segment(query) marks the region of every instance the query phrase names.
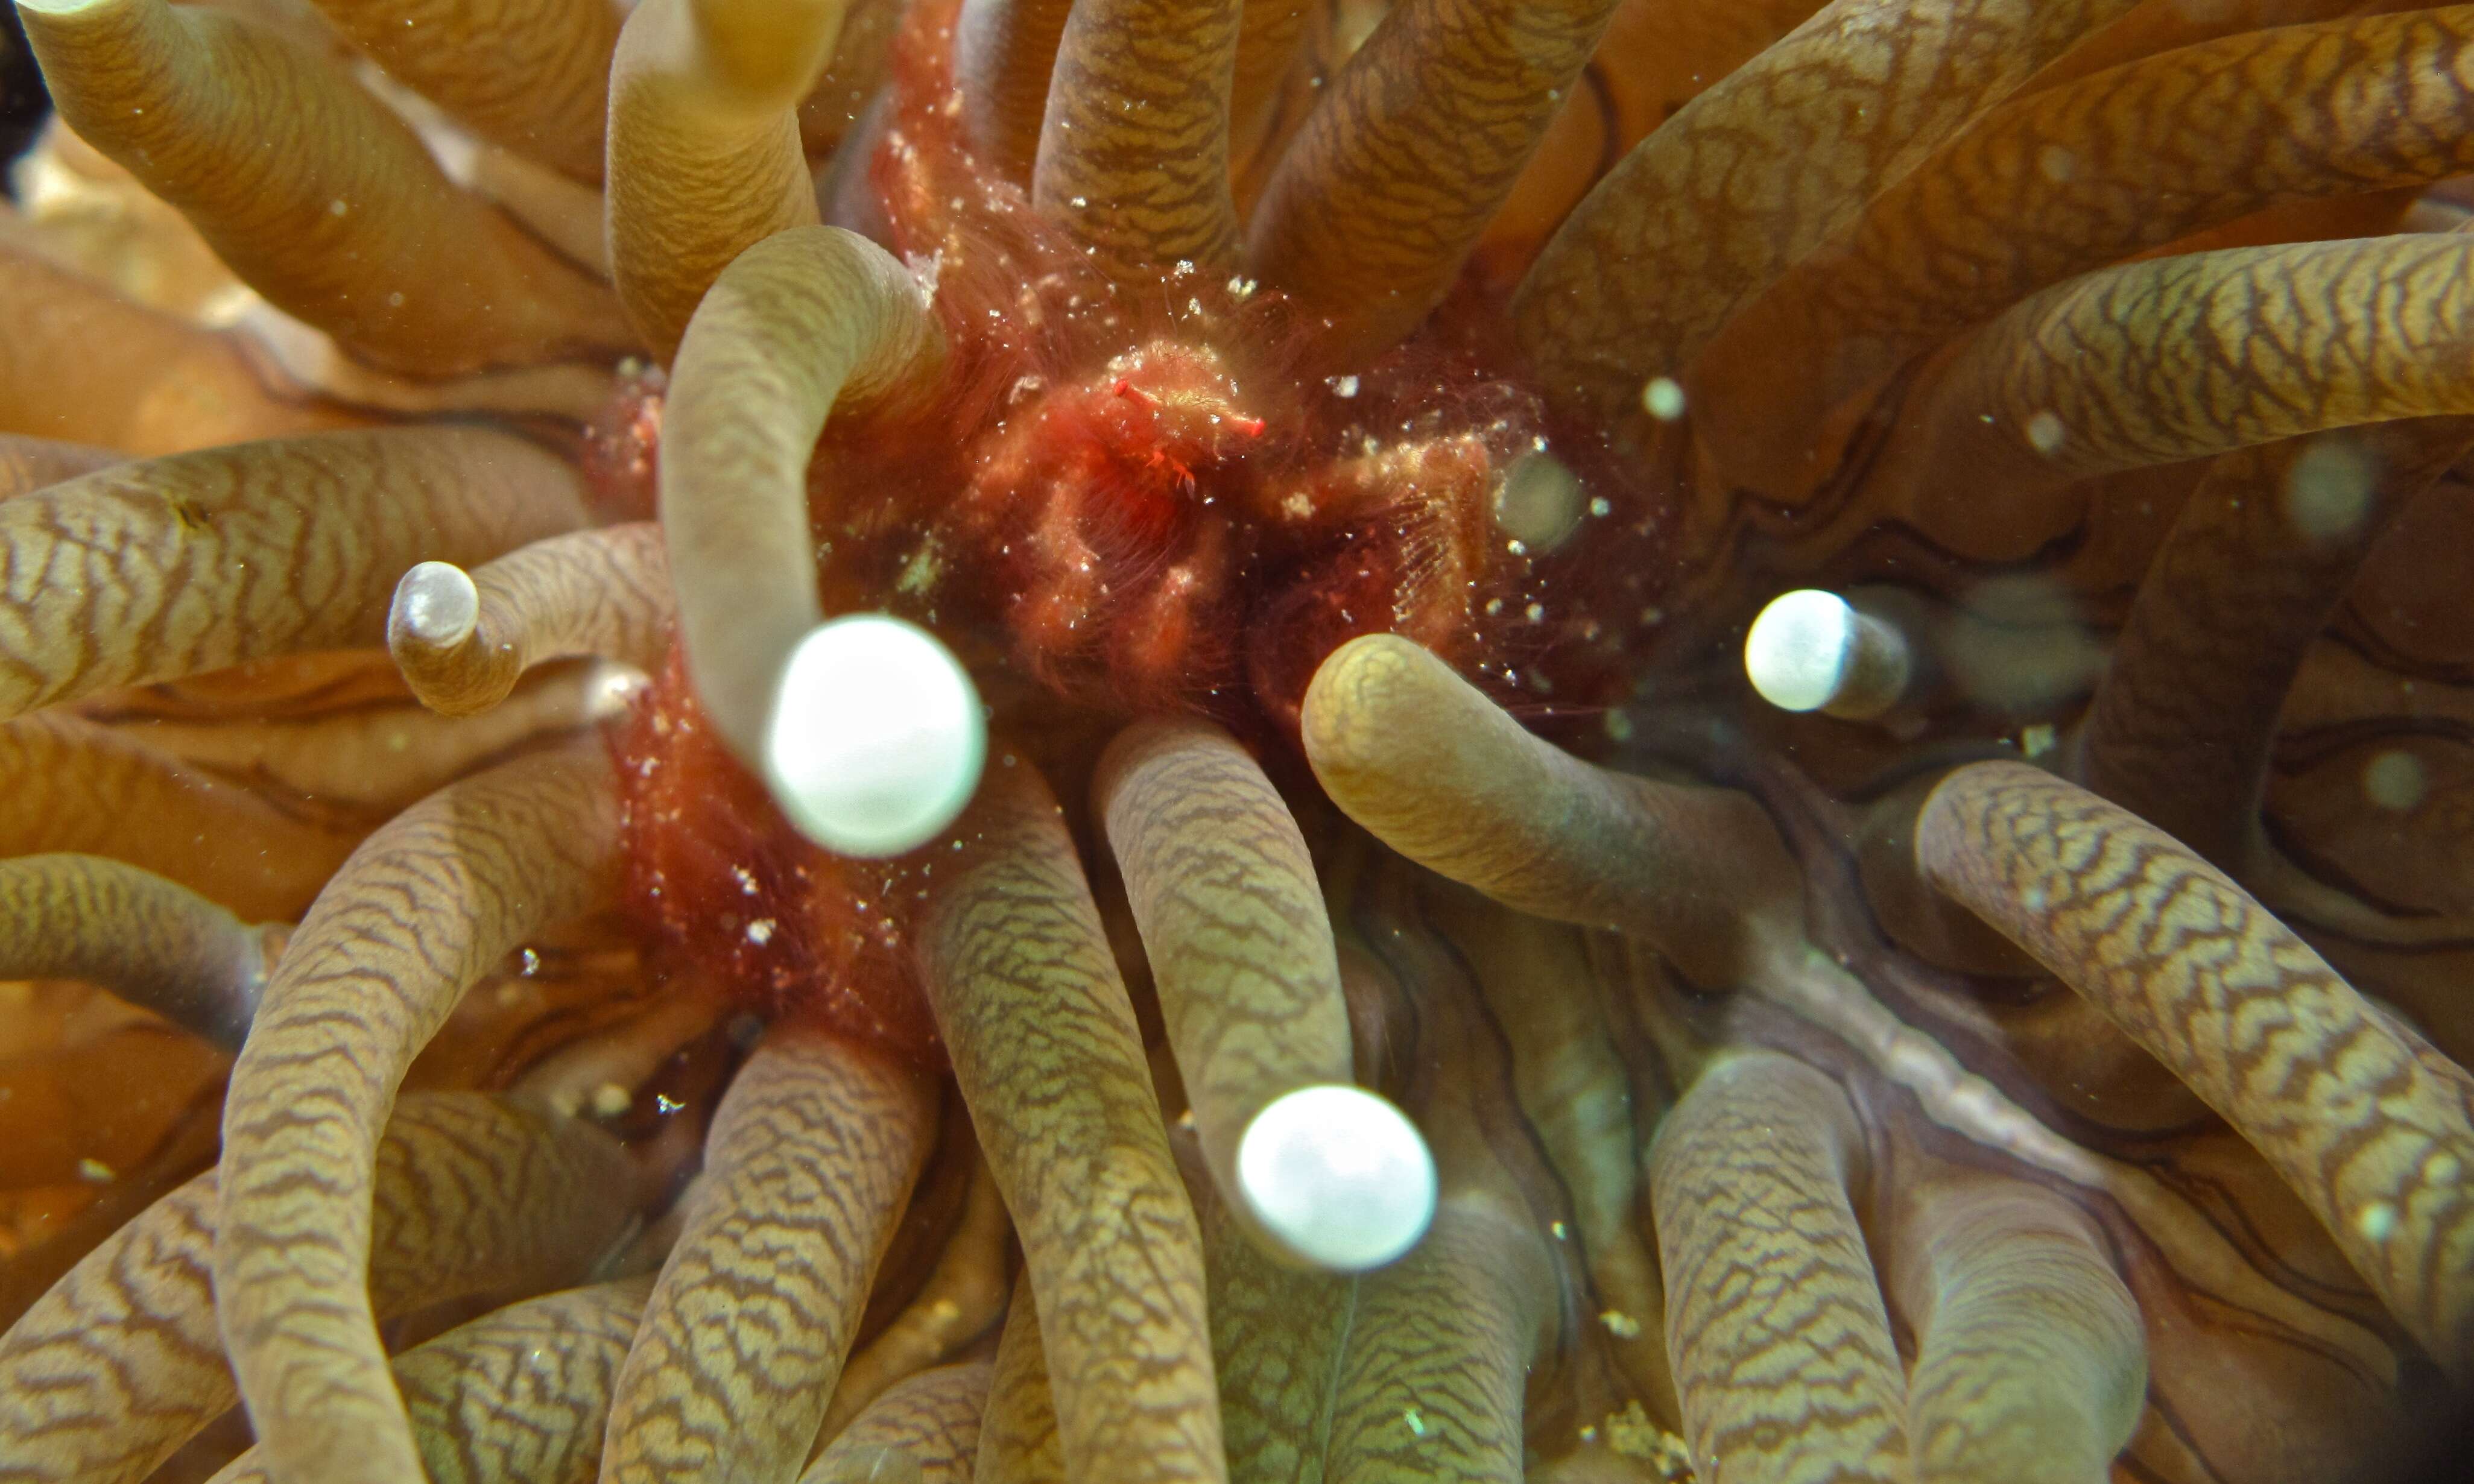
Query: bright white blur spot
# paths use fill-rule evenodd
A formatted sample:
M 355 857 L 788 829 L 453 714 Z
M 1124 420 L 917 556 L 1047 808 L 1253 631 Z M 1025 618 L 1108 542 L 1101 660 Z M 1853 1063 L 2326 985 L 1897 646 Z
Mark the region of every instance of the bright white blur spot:
M 2310 542 L 2325 542 L 2343 538 L 2358 529 L 2368 515 L 2379 474 L 2366 449 L 2351 439 L 2322 437 L 2310 443 L 2289 467 L 2285 491 L 2285 514 L 2292 528 Z
M 1241 1197 L 1266 1230 L 1307 1264 L 1334 1272 L 1362 1272 L 1393 1261 L 1412 1249 L 1432 1221 L 1437 1200 L 1436 1169 L 1422 1136 L 1395 1106 L 1376 1094 L 1345 1083 L 1300 1087 L 1274 1100 L 1255 1115 L 1241 1137 L 1234 1165 Z
M 1493 514 L 1497 529 L 1526 547 L 1543 551 L 1552 550 L 1568 538 L 1580 523 L 1584 506 L 1583 489 L 1577 477 L 1561 461 L 1547 453 L 1534 451 L 1520 455 L 1506 470 L 1493 499 Z
M 394 621 L 403 634 L 421 644 L 440 647 L 460 644 L 473 633 L 477 624 L 478 590 L 470 575 L 461 568 L 446 562 L 424 561 L 410 568 L 400 581 L 394 600 Z
M 1673 422 L 1682 416 L 1686 407 L 1686 394 L 1680 383 L 1668 377 L 1654 377 L 1645 384 L 1642 395 L 1643 407 L 1653 417 L 1661 422 Z
M 2050 410 L 2041 410 L 2032 415 L 2025 424 L 2025 434 L 2030 445 L 2037 452 L 2050 455 L 2058 450 L 2065 440 L 2066 430 L 2060 418 Z
M 2390 748 L 2371 758 L 2362 770 L 2361 785 L 2365 799 L 2376 808 L 2398 814 L 2411 813 L 2421 805 L 2428 791 L 2428 776 L 2422 761 L 2411 751 Z
M 1788 712 L 1810 712 L 1830 704 L 1844 689 L 1854 659 L 1857 634 L 1856 612 L 1838 596 L 1819 590 L 1799 590 L 1781 596 L 1761 611 L 1747 635 L 1744 651 L 1747 675 L 1760 695 L 1771 704 Z
M 865 857 L 895 856 L 930 841 L 957 817 L 975 791 L 984 762 L 986 732 L 981 702 L 968 675 L 949 650 L 925 629 L 885 614 L 861 614 L 832 620 L 810 632 L 793 650 L 782 673 L 764 742 L 764 775 L 790 822 L 815 842 L 843 855 Z

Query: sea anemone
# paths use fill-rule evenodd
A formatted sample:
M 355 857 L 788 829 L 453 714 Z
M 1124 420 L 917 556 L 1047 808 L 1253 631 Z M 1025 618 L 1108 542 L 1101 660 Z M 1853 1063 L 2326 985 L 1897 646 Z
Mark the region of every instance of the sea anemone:
M 2417 1467 L 2474 1381 L 2474 874 L 2458 792 L 2474 780 L 2474 614 L 2464 581 L 2474 361 L 2474 11 L 2326 0 L 17 0 L 57 110 L 0 228 L 0 1481 L 813 1480 L 2390 1480 Z

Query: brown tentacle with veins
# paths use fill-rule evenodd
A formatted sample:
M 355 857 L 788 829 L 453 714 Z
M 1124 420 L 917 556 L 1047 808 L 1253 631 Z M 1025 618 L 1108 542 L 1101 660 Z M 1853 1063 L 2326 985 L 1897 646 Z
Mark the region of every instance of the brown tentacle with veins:
M 223 1326 L 270 1461 L 279 1472 L 333 1479 L 404 1480 L 420 1469 L 361 1286 L 371 1240 L 365 1201 L 377 1135 L 406 1067 L 473 980 L 522 939 L 608 897 L 616 820 L 606 762 L 570 747 L 509 763 L 442 791 L 381 828 L 342 868 L 302 925 L 269 986 L 233 1076 L 225 1122 L 221 1222 L 215 1243 L 215 1288 Z
M 431 1484 L 485 1484 L 489 1480 L 521 1479 L 530 1484 L 590 1484 L 598 1474 L 601 1428 L 613 1385 L 649 1292 L 652 1279 L 641 1277 L 544 1296 L 494 1311 L 398 1356 L 393 1365 Z M 216 1472 L 209 1484 L 275 1484 L 254 1448 Z
M 1802 1461 L 1918 1478 L 2230 1481 L 2385 1477 L 2449 1401 L 2429 1362 L 2466 1367 L 2462 1055 L 2474 860 L 2454 821 L 2474 774 L 2456 59 L 2465 10 L 2352 0 L 966 3 L 955 134 L 1032 192 L 1115 285 L 1114 307 L 1179 322 L 1178 257 L 1293 290 L 1370 367 L 1520 343 L 1550 404 L 1537 450 L 1611 513 L 1585 520 L 1487 698 L 1397 640 L 1361 640 L 1323 666 L 1304 714 L 1304 748 L 1336 819 L 1273 726 L 1182 772 L 1154 748 L 1187 723 L 1147 722 L 1061 820 L 1025 782 L 1027 754 L 929 885 L 924 952 L 993 1173 L 968 1217 L 958 1163 L 906 1197 L 925 1114 L 904 1095 L 830 1121 L 733 1118 L 700 1134 L 735 1066 L 755 1099 L 789 1028 L 762 1033 L 706 995 L 705 975 L 661 980 L 603 924 L 546 920 L 590 898 L 599 805 L 530 798 L 555 870 L 414 800 L 498 785 L 506 752 L 593 718 L 603 674 L 556 669 L 505 692 L 531 654 L 580 652 L 644 668 L 674 605 L 723 732 L 761 718 L 786 636 L 821 618 L 812 538 L 863 532 L 879 492 L 830 489 L 811 526 L 806 483 L 836 400 L 966 384 L 952 437 L 1037 392 L 974 385 L 977 328 L 939 322 L 985 242 L 946 232 L 910 261 L 818 228 L 775 230 L 867 198 L 892 4 L 807 6 L 788 21 L 720 0 L 637 6 L 607 117 L 610 191 L 593 179 L 614 12 L 550 0 L 427 4 L 410 45 L 368 17 L 401 9 L 330 3 L 348 32 L 450 117 L 375 104 L 307 13 L 32 0 L 58 92 L 261 292 L 315 325 L 220 304 L 220 328 L 134 307 L 62 268 L 69 235 L 0 222 L 0 662 L 29 680 L 0 739 L 0 846 L 87 850 L 162 877 L 146 897 L 211 928 L 309 914 L 230 1109 L 227 1336 L 267 1444 L 269 1477 L 462 1477 L 473 1467 L 590 1476 L 622 1348 L 664 1396 L 712 1381 L 621 1289 L 521 1305 L 385 1366 L 363 1280 L 402 1272 L 387 1162 L 422 1104 L 365 1163 L 403 1058 L 503 946 L 530 955 L 453 1008 L 427 1085 L 525 1085 L 626 1132 L 589 1211 L 513 1154 L 467 1161 L 579 1275 L 627 1206 L 710 1145 L 688 1266 L 755 1286 L 764 1265 L 707 1234 L 821 1224 L 892 1244 L 837 1268 L 824 1351 L 858 1347 L 831 1400 L 804 1361 L 764 1472 L 1053 1479 L 1797 1477 Z M 86 988 L 0 989 L 0 1253 L 59 1229 L 73 1246 L 207 1158 L 212 1050 Z M 1276 1266 L 1221 1197 L 1217 1128 L 1291 1077 L 1361 1079 L 1399 1100 L 1432 1143 L 1444 1188 L 1427 1245 L 1354 1279 Z M 1720 661 L 1737 624 L 1785 580 L 1865 588 L 1918 656 L 1916 688 L 1877 723 L 1760 710 Z M 159 1329 L 103 1326 L 76 1365 L 182 1422 L 216 1406 L 149 1337 L 180 1333 L 226 1398 L 195 1194 Z M 609 418 L 582 483 L 566 470 L 600 369 L 546 364 L 627 337 L 621 301 L 680 377 L 666 404 L 648 377 Z M 407 602 L 473 594 L 458 623 L 399 635 L 423 691 L 488 717 L 401 719 L 413 704 L 369 647 L 403 575 Z M 1007 681 L 985 691 L 1072 799 L 1102 741 Z M 1257 895 L 1213 885 L 1227 868 L 1277 886 L 1279 929 L 1239 973 L 1193 973 Z M 270 1380 L 266 1318 L 314 1310 L 351 1363 Z M 1270 247 L 1288 228 L 1400 221 L 1415 259 Z M 173 27 L 222 41 L 182 63 L 140 69 L 65 44 Z M 1279 1077 L 1223 1079 L 1196 1024 L 1256 1025 L 1283 1051 Z M 573 529 L 660 467 L 673 571 L 645 528 Z M 323 1170 L 294 1213 L 318 1273 L 278 1273 L 269 1185 Z M 2035 773 L 1953 770 L 2016 737 L 2147 823 Z M 1555 54 L 1516 64 L 1439 38 L 1556 21 Z M 181 91 L 214 56 L 279 62 L 280 88 Z M 837 1167 L 838 1200 L 746 1192 L 751 1170 Z M 1031 1250 L 997 1353 L 980 1334 L 1005 1301 L 1008 1204 Z M 1585 591 L 1592 561 L 1646 531 L 1617 607 Z M 1957 880 L 2065 988 L 1918 879 Z M 185 521 L 180 470 L 255 493 Z M 1467 160 L 1400 121 L 1485 117 Z M 1 1341 L 57 1340 L 74 1277 Z M 262 669 L 164 687 L 195 668 L 297 655 L 297 690 Z M 631 1402 L 608 1437 L 614 1464 L 659 1449 Z M 1310 322 L 1221 349 L 1287 365 Z M 246 160 L 209 148 L 241 133 L 303 147 Z M 96 895 L 50 964 L 117 920 Z M 1615 677 L 1577 686 L 1555 667 L 1580 644 Z M 2281 1015 L 2273 1059 L 2244 1062 L 2245 1027 Z M 351 1251 L 355 1202 L 378 1205 L 366 1271 Z M 2147 895 L 2084 872 L 2135 858 Z M 546 1376 L 524 1355 L 573 1344 L 576 1367 Z
M 219 1180 L 211 1171 L 160 1201 L 90 1253 L 0 1340 L 0 1477 L 18 1484 L 142 1480 L 172 1450 L 238 1399 L 219 1330 L 208 1269 L 218 1229 Z M 406 1098 L 373 1160 L 366 1303 L 387 1317 L 473 1292 L 537 1291 L 575 1279 L 619 1233 L 632 1206 L 625 1158 L 606 1134 L 526 1107 L 464 1094 Z
M 1021 1229 L 1066 1469 L 1074 1475 L 1129 1480 L 1225 1478 L 1204 1312 L 1201 1252 L 1193 1211 L 1164 1141 L 1133 1016 L 1055 803 L 1026 760 L 1000 749 L 982 799 L 962 823 L 966 861 L 939 880 L 923 938 L 923 975 L 962 1091 L 981 1128 L 988 1163 Z
M 605 1474 L 615 1481 L 791 1477 L 811 1452 L 878 1266 L 932 1140 L 935 1108 L 925 1078 L 866 1050 L 788 1028 L 775 1032 L 741 1069 L 715 1118 L 704 1181 L 644 1312 L 643 1327 L 616 1384 Z

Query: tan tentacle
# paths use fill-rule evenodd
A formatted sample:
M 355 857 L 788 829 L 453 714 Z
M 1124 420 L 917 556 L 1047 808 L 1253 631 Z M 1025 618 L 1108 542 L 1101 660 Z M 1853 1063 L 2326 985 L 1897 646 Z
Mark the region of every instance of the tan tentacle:
M 1059 810 L 1027 761 L 999 746 L 974 808 L 962 819 L 963 858 L 940 870 L 920 940 L 924 981 L 990 1166 L 1020 1229 L 1067 1471 L 1077 1479 L 1216 1481 L 1225 1477 L 1205 1315 L 1201 1250 L 1195 1217 L 1167 1145 L 1132 1010 Z
M 270 302 L 328 332 L 357 354 L 389 369 L 432 377 L 536 362 L 620 344 L 615 302 L 597 285 L 443 175 L 414 133 L 336 66 L 279 35 L 218 12 L 148 0 L 32 0 L 20 8 L 57 105 L 81 134 L 185 214 L 222 259 Z
M 437 104 L 484 137 L 586 183 L 600 182 L 611 58 L 621 15 L 610 0 L 423 0 L 412 6 L 394 0 L 316 0 L 321 12 L 388 73 Z
M 237 1049 L 250 1023 L 269 968 L 290 929 L 283 926 L 252 926 L 170 880 L 93 855 L 52 854 L 0 861 L 0 979 L 73 978 L 95 983 L 121 998 L 155 1011 L 227 1049 Z
M 611 1402 L 605 1478 L 614 1483 L 791 1478 L 811 1453 L 882 1258 L 934 1135 L 935 1102 L 927 1078 L 872 1051 L 821 1034 L 781 1027 L 740 1068 L 707 1135 L 707 1169 L 683 1232 L 666 1263 Z
M 1120 279 L 1144 278 L 1176 261 L 1191 262 L 1206 274 L 1224 274 L 1238 261 L 1239 236 L 1229 175 L 1229 108 L 1240 26 L 1239 0 L 1077 0 L 1059 41 L 1032 178 L 1033 203 L 1092 251 L 1102 269 Z
M 0 243 L 0 431 L 102 446 L 133 456 L 155 456 L 245 441 L 354 426 L 366 420 L 277 386 L 259 372 L 236 339 L 137 305 L 21 248 Z
M 1917 826 L 1917 861 L 1929 879 L 2035 956 L 2167 1064 L 2258 1150 L 2324 1226 L 2386 1306 L 2452 1375 L 2474 1374 L 2474 1079 L 2364 1001 L 2320 958 L 2222 874 L 2154 827 L 2064 781 L 2019 763 L 1979 763 L 1958 769 L 1936 790 Z
M 209 1171 L 158 1203 L 86 1256 L 0 1340 L 0 1481 L 27 1484 L 132 1484 L 238 1398 L 218 1323 L 209 1261 L 216 1235 L 220 1178 Z M 452 1094 L 407 1096 L 379 1144 L 368 1191 L 372 1242 L 364 1302 L 385 1316 L 476 1292 L 542 1289 L 576 1279 L 619 1234 L 632 1210 L 634 1182 L 624 1154 L 599 1130 L 504 1100 Z
M 1905 1388 L 1880 1292 L 1847 1191 L 1860 1169 L 1861 1147 L 1853 1110 L 1838 1086 L 1814 1069 L 1774 1052 L 1731 1054 L 1709 1067 L 1661 1126 L 1647 1156 L 1668 1305 L 1668 1336 L 1686 1435 L 1696 1465 L 1715 1460 L 1727 1472 L 1795 1484 L 1807 1480 L 1902 1480 L 1906 1473 Z
M 1634 931 L 1655 942 L 1700 983 L 1726 983 L 1747 953 L 1746 909 L 1794 895 L 1791 866 L 1758 806 L 1730 791 L 1656 783 L 1599 770 L 1525 733 L 1507 714 L 1424 650 L 1392 635 L 1354 639 L 1323 662 L 1306 694 L 1302 726 L 1307 758 L 1335 803 L 1399 853 L 1518 910 L 1558 920 Z
M 1057 52 L 1074 0 L 962 0 L 955 40 L 955 79 L 962 96 L 966 131 L 976 153 L 1004 178 L 1027 186 L 1032 176 Z
M 2279 715 L 2307 652 L 2344 599 L 2365 558 L 2402 509 L 2474 444 L 2474 420 L 2435 418 L 2312 436 L 2223 456 L 2188 499 L 2143 581 L 2087 716 L 2081 745 L 2081 781 L 2236 876 L 2245 876 L 2263 847 L 2259 811 Z
M 1900 495 L 1898 512 L 1946 545 L 1989 559 L 2014 559 L 2069 523 L 2081 499 L 2066 487 L 2092 474 L 2215 454 L 2300 434 L 2394 419 L 2474 412 L 2474 237 L 2452 232 L 2234 249 L 2144 261 L 2083 277 L 2024 301 L 1923 374 L 1870 478 Z
M 1540 1235 L 1525 1205 L 1498 1191 L 1468 1187 L 1444 1194 L 1428 1235 L 1407 1258 L 1364 1279 L 1352 1314 L 1346 1355 L 1335 1376 L 1326 1470 L 1336 1484 L 1425 1480 L 1463 1484 L 1516 1484 L 1523 1476 L 1522 1393 L 1557 1292 Z
M 1229 735 L 1205 721 L 1138 723 L 1110 746 L 1094 779 L 1093 794 L 1126 884 L 1203 1151 L 1225 1205 L 1270 1251 L 1287 1253 L 1286 1244 L 1257 1221 L 1236 1174 L 1238 1148 L 1252 1119 L 1278 1097 L 1301 1087 L 1353 1082 L 1351 1037 L 1327 915 L 1305 842 L 1287 807 L 1261 768 Z
M 396 589 L 387 624 L 388 648 L 423 704 L 447 716 L 476 716 L 502 703 L 528 668 L 559 657 L 606 656 L 651 673 L 660 668 L 674 623 L 667 557 L 658 524 L 636 523 L 583 531 L 534 543 L 468 572 L 449 562 L 426 561 L 407 571 Z
M 112 450 L 81 444 L 0 432 L 0 499 L 6 499 L 106 468 L 122 461 L 122 455 Z
M 179 763 L 173 757 L 69 714 L 53 710 L 0 723 L 0 856 L 67 853 L 106 857 L 169 880 L 251 921 L 296 919 L 372 825 L 367 818 L 303 812 L 291 801 Z
M 1901 1210 L 1886 1277 L 1902 1311 L 1922 1336 L 1909 1382 L 1908 1429 L 1920 1484 L 1960 1484 L 1996 1479 L 2029 1484 L 2075 1484 L 2103 1477 L 2139 1421 L 2147 1386 L 2146 1347 L 2140 1313 L 2092 1221 L 2074 1204 L 2041 1186 L 1974 1172 L 1952 1172 L 1935 1179 L 1904 1178 L 1892 1198 Z
M 837 228 L 784 231 L 746 251 L 717 280 L 690 325 L 674 370 L 660 450 L 662 519 L 677 597 L 679 632 L 691 675 L 718 734 L 742 762 L 761 767 L 760 740 L 782 669 L 791 649 L 822 618 L 808 520 L 806 470 L 827 416 L 834 409 L 902 392 L 934 376 L 944 349 L 908 271 L 877 246 Z
M 582 663 L 539 670 L 523 678 L 504 702 L 482 718 L 444 718 L 395 688 L 355 694 L 339 688 L 327 705 L 287 709 L 244 703 L 200 715 L 165 714 L 151 705 L 164 693 L 159 688 L 92 697 L 75 706 L 76 715 L 209 774 L 246 780 L 273 795 L 286 790 L 338 810 L 367 811 L 370 824 L 515 749 L 612 719 L 622 712 L 644 683 L 642 671 L 617 664 Z M 385 651 L 348 651 L 373 660 L 392 673 Z
M 1334 1381 L 1355 1319 L 1364 1277 L 1299 1270 L 1266 1253 L 1249 1229 L 1233 1216 L 1199 1162 L 1188 1170 L 1203 1230 L 1214 1365 L 1220 1390 L 1223 1432 L 1232 1480 L 1312 1478 L 1322 1462 L 1329 1439 Z
M 1054 1407 L 1035 1302 L 1030 1283 L 1017 1284 L 992 1367 L 989 1395 L 983 1413 L 972 1476 L 976 1484 L 1065 1484 L 1068 1479 L 1056 1414 Z
M 1446 292 L 1489 222 L 1536 151 L 1563 95 L 1572 86 L 1602 35 L 1617 0 L 1442 0 L 1394 7 L 1383 23 L 1334 78 L 1265 184 L 1248 228 L 1247 265 L 1322 322 L 1309 357 L 1316 366 L 1351 366 L 1369 360 L 1414 329 Z
M 926 1370 L 902 1381 L 873 1401 L 799 1478 L 802 1484 L 967 1484 L 972 1472 L 994 1369 L 993 1359 L 982 1359 Z
M 1638 427 L 1645 420 L 1639 398 L 1652 377 L 1679 375 L 1735 304 L 1822 240 L 1902 167 L 2088 32 L 2131 8 L 2136 0 L 1962 0 L 1928 5 L 1909 0 L 1836 0 L 1801 28 L 1702 93 L 1629 155 L 1575 210 L 1539 256 L 1514 301 L 1515 330 L 1555 397 L 1616 428 Z
M 570 467 L 527 443 L 501 433 L 443 428 L 329 433 L 180 454 L 103 471 L 0 505 L 0 718 L 115 686 L 164 679 L 306 650 L 370 644 L 382 630 L 384 598 L 404 567 L 423 558 L 475 561 L 582 523 L 579 483 Z
M 966 1345 L 994 1330 L 1004 1317 L 1011 1289 L 1011 1226 L 1001 1196 L 982 1159 L 974 1153 L 962 1215 L 915 1296 L 890 1323 L 845 1365 L 818 1435 L 828 1441 L 837 1437 L 871 1403 L 893 1387 L 961 1351 Z
M 1823 428 L 1834 412 L 1853 417 L 1907 359 L 2049 284 L 2257 209 L 2303 200 L 2431 182 L 2474 166 L 2474 6 L 2245 34 L 2106 72 L 2074 87 L 2044 90 L 1998 109 L 1871 202 L 1860 216 L 1737 312 L 1705 352 L 1689 379 L 1695 429 L 1731 479 L 1777 499 L 1801 499 L 1835 471 L 1846 427 Z M 1795 346 L 1830 346 L 1828 356 L 1795 356 Z
M 629 320 L 658 361 L 669 362 L 702 296 L 735 258 L 770 235 L 818 221 L 814 189 L 800 140 L 796 108 L 830 57 L 840 31 L 845 0 L 646 0 L 630 13 L 619 40 L 611 75 L 605 222 L 614 276 Z
M 392 1364 L 415 1427 L 429 1484 L 593 1484 L 599 1467 L 601 1431 L 614 1381 L 653 1279 L 638 1277 L 546 1296 L 497 1309 L 407 1351 Z M 279 1484 L 254 1448 L 214 1475 L 208 1484 Z
M 270 1461 L 279 1473 L 347 1484 L 412 1481 L 420 1470 L 363 1289 L 372 1235 L 366 1204 L 378 1132 L 411 1057 L 439 1029 L 464 989 L 529 934 L 594 906 L 612 891 L 617 810 L 609 764 L 597 742 L 517 760 L 449 787 L 396 817 L 353 854 L 302 924 L 262 998 L 256 1022 L 233 1073 L 225 1120 L 222 1223 L 215 1249 L 215 1286 L 231 1358 Z

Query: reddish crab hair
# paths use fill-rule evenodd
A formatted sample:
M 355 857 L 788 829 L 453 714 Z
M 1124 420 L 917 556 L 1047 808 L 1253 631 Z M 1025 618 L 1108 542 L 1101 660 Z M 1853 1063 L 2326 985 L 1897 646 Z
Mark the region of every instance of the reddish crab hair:
M 1604 701 L 1623 626 L 1595 620 L 1640 581 L 1648 523 L 1613 521 L 1551 449 L 1542 405 L 1477 328 L 1499 319 L 1467 287 L 1419 335 L 1363 368 L 1324 377 L 1300 374 L 1307 327 L 1282 295 L 1238 275 L 1176 261 L 1133 280 L 1114 280 L 1026 191 L 972 154 L 953 76 L 954 5 L 922 7 L 907 26 L 865 178 L 880 233 L 931 291 L 949 353 L 934 391 L 833 421 L 811 466 L 812 518 L 827 611 L 887 609 L 934 628 L 1002 694 L 1001 669 L 1100 717 L 1201 711 L 1270 749 L 1294 744 L 1303 692 L 1323 656 L 1356 634 L 1390 630 L 1417 640 L 1516 709 Z M 676 665 L 618 745 L 628 783 L 633 908 L 664 942 L 714 965 L 764 1005 L 809 1004 L 839 1029 L 924 1053 L 934 1038 L 906 969 L 902 869 L 837 861 L 798 839 L 703 726 Z M 1498 514 L 1506 493 L 1543 482 L 1569 509 L 1545 524 L 1563 538 L 1594 520 L 1631 550 L 1552 555 Z M 660 421 L 640 400 L 618 420 L 619 452 L 638 453 Z

